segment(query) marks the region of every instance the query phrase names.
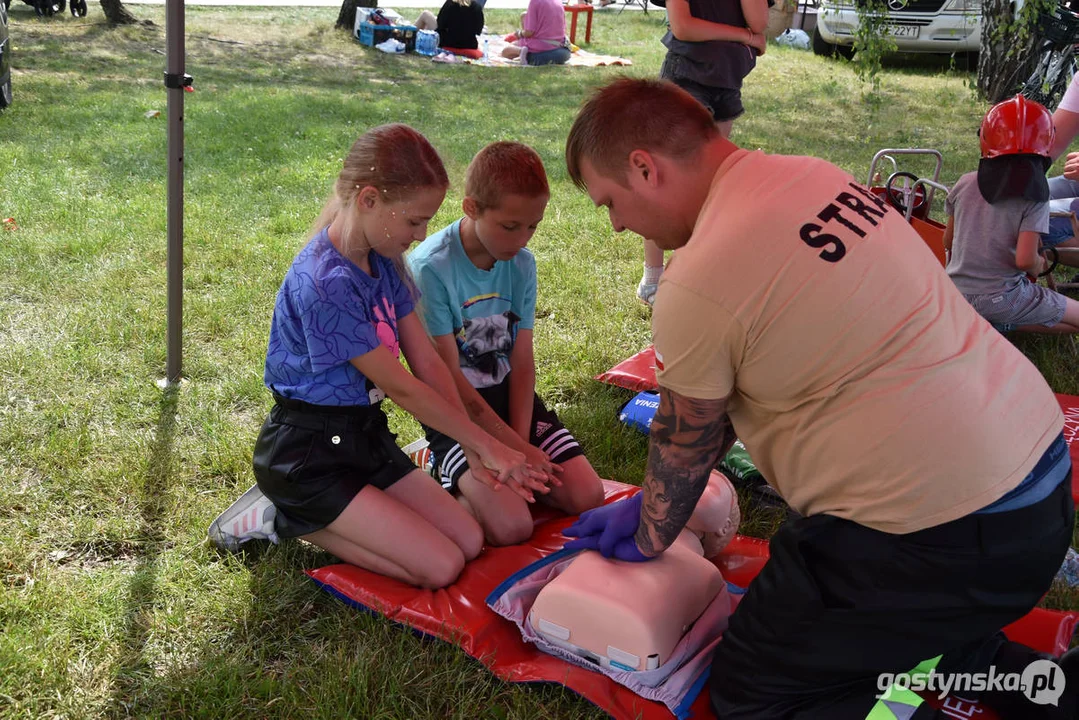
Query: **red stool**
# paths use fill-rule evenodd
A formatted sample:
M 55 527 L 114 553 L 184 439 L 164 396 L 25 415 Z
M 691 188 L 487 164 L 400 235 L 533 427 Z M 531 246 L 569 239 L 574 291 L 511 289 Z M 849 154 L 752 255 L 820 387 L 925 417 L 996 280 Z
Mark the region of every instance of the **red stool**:
M 571 20 L 569 36 L 571 43 L 576 44 L 575 35 L 577 24 L 578 14 L 582 12 L 586 13 L 585 43 L 590 43 L 591 32 L 593 13 L 594 7 L 589 4 L 568 4 L 563 6 L 566 13 L 571 15 Z

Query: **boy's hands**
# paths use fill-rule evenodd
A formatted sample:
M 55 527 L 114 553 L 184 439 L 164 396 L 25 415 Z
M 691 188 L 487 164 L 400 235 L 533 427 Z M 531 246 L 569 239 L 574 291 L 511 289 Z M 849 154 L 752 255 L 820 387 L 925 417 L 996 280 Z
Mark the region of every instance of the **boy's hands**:
M 551 491 L 546 482 L 547 474 L 529 465 L 524 454 L 512 449 L 493 439 L 491 445 L 478 453 L 463 449 L 473 476 L 496 491 L 504 484 L 529 503 L 535 502 L 535 492 L 545 494 Z
M 546 481 L 548 485 L 555 487 L 561 487 L 563 483 L 558 476 L 563 470 L 561 466 L 551 462 L 545 453 L 537 447 L 527 443 L 523 450 L 527 461 L 533 469 L 545 474 L 547 477 Z

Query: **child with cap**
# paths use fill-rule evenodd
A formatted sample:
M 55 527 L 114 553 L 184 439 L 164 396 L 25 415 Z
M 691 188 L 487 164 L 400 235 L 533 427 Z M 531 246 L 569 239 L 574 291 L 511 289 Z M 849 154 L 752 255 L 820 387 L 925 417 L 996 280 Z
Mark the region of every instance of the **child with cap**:
M 950 255 L 946 269 L 955 284 L 974 308 L 999 330 L 1053 333 L 1079 333 L 1079 303 L 1037 283 L 1035 277 L 1047 273 L 1051 264 L 1040 250 L 1041 234 L 1049 231 L 1049 192 L 1046 178 L 1055 131 L 1048 109 L 1019 95 L 992 106 L 980 126 L 981 158 L 978 171 L 963 175 L 949 193 L 946 203 L 948 219 L 943 242 Z

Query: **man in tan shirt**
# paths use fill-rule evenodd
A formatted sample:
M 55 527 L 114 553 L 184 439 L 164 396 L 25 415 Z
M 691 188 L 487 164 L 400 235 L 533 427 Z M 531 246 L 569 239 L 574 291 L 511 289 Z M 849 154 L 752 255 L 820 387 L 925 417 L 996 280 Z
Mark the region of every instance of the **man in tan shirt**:
M 902 217 L 840 169 L 822 160 L 743 151 L 718 135 L 707 111 L 672 84 L 624 78 L 598 91 L 581 110 L 566 142 L 569 175 L 609 216 L 615 231 L 629 229 L 676 252 L 660 282 L 653 317 L 660 404 L 652 425 L 644 494 L 593 512 L 569 532 L 585 536 L 571 544 L 627 560 L 646 560 L 667 548 L 687 521 L 713 467 L 738 435 L 762 472 L 803 518 L 786 523 L 771 541 L 771 559 L 749 589 L 717 651 L 711 676 L 712 705 L 721 719 L 936 717 L 916 695 L 880 685 L 880 677 L 932 666 L 937 673 L 1021 671 L 1039 655 L 1005 639 L 999 630 L 1028 612 L 1047 590 L 1070 542 L 1074 518 L 1062 415 L 1052 393 L 1035 367 L 970 308 L 929 250 Z M 1065 658 L 1046 682 L 1070 682 L 1057 706 L 1032 702 L 1030 696 L 993 687 L 981 697 L 1006 718 L 1076 717 L 1079 712 L 1078 656 Z M 653 485 L 665 487 L 663 515 L 648 503 Z

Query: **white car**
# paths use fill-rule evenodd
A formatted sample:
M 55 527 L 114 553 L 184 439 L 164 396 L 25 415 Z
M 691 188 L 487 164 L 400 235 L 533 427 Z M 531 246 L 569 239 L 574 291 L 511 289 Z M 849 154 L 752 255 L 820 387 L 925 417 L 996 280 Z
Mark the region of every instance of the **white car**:
M 976 52 L 980 49 L 982 8 L 980 0 L 888 0 L 887 28 L 900 52 L 920 52 L 941 53 Z M 859 22 L 854 0 L 821 0 L 813 42 L 813 51 L 819 55 L 839 54 L 848 58 L 853 55 L 854 36 Z

